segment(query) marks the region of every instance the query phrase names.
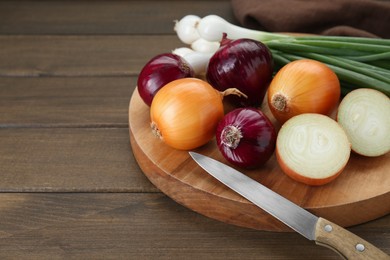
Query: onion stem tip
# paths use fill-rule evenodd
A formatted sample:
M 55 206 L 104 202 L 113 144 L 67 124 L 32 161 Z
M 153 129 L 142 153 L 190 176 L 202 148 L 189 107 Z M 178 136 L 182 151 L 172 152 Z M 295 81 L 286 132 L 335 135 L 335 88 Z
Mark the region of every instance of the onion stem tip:
M 271 101 L 273 107 L 277 110 L 282 112 L 284 111 L 288 111 L 287 103 L 287 97 L 284 95 L 280 93 L 276 93 L 278 94 L 273 95 Z
M 222 92 L 222 96 L 224 97 L 230 95 L 235 95 L 239 97 L 249 98 L 248 97 L 248 96 L 236 88 L 230 88 L 226 89 L 226 90 Z
M 157 124 L 155 122 L 151 122 L 150 127 L 151 125 L 152 132 L 154 135 L 160 139 L 162 139 L 163 138 L 161 133 L 159 129 L 158 128 Z
M 221 134 L 221 137 L 222 143 L 230 148 L 235 149 L 239 145 L 240 141 L 243 136 L 241 131 L 240 128 L 237 127 L 232 125 L 227 125 L 223 130 Z

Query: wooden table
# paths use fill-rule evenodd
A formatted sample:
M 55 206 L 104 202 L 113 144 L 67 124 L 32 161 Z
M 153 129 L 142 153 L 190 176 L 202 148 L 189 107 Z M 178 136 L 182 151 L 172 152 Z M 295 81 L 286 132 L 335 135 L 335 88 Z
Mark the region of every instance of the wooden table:
M 173 32 L 173 21 L 191 13 L 203 16 L 214 13 L 236 23 L 229 1 L 0 1 L 0 259 L 273 259 L 340 259 L 334 252 L 318 246 L 295 233 L 266 232 L 238 227 L 207 218 L 178 204 L 154 187 L 142 173 L 133 156 L 129 141 L 128 118 L 128 106 L 140 69 L 152 56 L 183 46 Z M 390 254 L 390 215 L 348 229 Z

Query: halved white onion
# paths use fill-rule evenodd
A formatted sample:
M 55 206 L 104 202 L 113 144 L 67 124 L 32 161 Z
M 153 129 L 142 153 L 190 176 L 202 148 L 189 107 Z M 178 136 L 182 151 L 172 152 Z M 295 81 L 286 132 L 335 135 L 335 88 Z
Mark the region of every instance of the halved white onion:
M 342 100 L 338 109 L 337 120 L 346 132 L 350 140 L 352 146 L 352 150 L 357 153 L 362 155 L 371 157 L 378 156 L 385 154 L 390 151 L 390 100 L 386 95 L 379 91 L 371 89 L 363 88 L 354 90 L 347 94 Z
M 335 179 L 342 171 L 350 158 L 351 148 L 348 138 L 345 132 L 338 123 L 329 117 L 320 114 L 306 113 L 294 117 L 288 120 L 281 128 L 278 134 L 276 146 L 276 154 L 278 162 L 283 172 L 295 180 L 310 185 L 323 185 Z

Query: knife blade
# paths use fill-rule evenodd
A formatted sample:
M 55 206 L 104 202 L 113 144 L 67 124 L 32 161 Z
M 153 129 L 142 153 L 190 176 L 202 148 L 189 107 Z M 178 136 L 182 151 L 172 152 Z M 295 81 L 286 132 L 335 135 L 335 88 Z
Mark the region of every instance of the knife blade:
M 316 216 L 308 211 L 240 172 L 233 168 L 209 157 L 193 152 L 189 152 L 190 155 L 198 165 L 211 175 L 222 183 L 279 220 L 294 230 L 310 240 L 314 240 L 316 244 L 328 247 L 347 259 L 390 259 L 388 255 L 368 242 L 332 222 L 320 217 Z

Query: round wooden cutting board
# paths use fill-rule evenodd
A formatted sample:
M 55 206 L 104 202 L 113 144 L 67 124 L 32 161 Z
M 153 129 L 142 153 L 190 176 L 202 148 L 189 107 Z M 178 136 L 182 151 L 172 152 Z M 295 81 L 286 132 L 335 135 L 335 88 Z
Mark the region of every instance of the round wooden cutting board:
M 188 208 L 203 215 L 231 224 L 260 230 L 277 231 L 291 231 L 288 227 L 228 188 L 209 175 L 195 163 L 186 151 L 181 151 L 170 148 L 152 134 L 150 127 L 149 107 L 144 104 L 136 89 L 131 98 L 129 108 L 129 126 L 131 146 L 135 157 L 143 172 L 153 184 L 169 197 Z M 312 187 L 296 182 L 283 174 L 274 156 L 260 169 L 252 170 L 237 169 L 271 189 L 313 213 L 345 227 L 367 222 L 390 213 L 390 153 L 376 158 L 369 158 L 353 154 L 344 171 L 336 180 L 326 185 L 318 187 Z M 221 156 L 214 139 L 204 146 L 195 150 L 197 152 L 228 164 L 230 164 Z M 278 128 L 276 121 L 267 109 L 267 105 L 263 103 L 263 110 L 275 124 Z

